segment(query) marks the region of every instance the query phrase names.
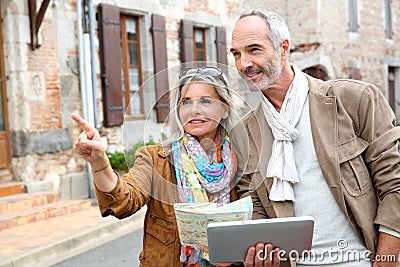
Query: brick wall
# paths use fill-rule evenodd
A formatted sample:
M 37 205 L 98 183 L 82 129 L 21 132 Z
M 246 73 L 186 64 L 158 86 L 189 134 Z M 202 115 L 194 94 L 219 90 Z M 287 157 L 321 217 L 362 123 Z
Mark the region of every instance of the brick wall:
M 44 83 L 45 91 L 43 97 L 35 97 L 35 85 L 32 83 L 32 98 L 30 98 L 31 116 L 31 131 L 41 131 L 57 129 L 61 128 L 60 97 L 59 62 L 58 59 L 57 48 L 56 24 L 51 20 L 45 19 L 42 24 L 41 28 L 42 46 L 34 51 L 28 49 L 28 71 L 43 72 L 44 76 Z

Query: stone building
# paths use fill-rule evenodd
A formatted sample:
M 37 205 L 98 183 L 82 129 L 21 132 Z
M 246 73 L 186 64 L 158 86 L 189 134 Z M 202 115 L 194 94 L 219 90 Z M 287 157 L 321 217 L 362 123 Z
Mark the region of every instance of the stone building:
M 165 94 L 177 73 L 171 74 L 162 73 L 154 78 L 154 74 L 182 63 L 196 60 L 227 63 L 227 25 L 232 25 L 240 4 L 237 0 L 224 1 L 162 0 L 141 1 L 123 0 L 95 1 L 71 0 L 1 0 L 0 63 L 1 76 L 0 123 L 0 182 L 20 181 L 25 184 L 28 191 L 43 190 L 59 190 L 64 198 L 87 196 L 87 191 L 81 190 L 88 185 L 87 164 L 72 152 L 72 144 L 81 130 L 70 119 L 70 112 L 80 113 L 101 131 L 107 144 L 117 145 L 122 143 L 122 123 L 127 121 L 133 130 L 129 135 L 137 138 L 133 142 L 140 139 L 141 130 L 148 124 L 151 135 L 160 128 L 168 111 L 167 100 Z
M 88 195 L 88 175 L 86 163 L 72 152 L 72 145 L 80 131 L 71 121 L 70 112 L 81 113 L 102 132 L 105 143 L 111 146 L 124 143 L 124 136 L 130 136 L 133 143 L 150 135 L 157 137 L 168 113 L 166 92 L 169 84 L 173 84 L 182 63 L 197 60 L 227 64 L 233 67 L 233 58 L 229 53 L 231 32 L 238 14 L 244 9 L 256 7 L 265 7 L 277 12 L 287 20 L 292 36 L 292 61 L 309 73 L 324 79 L 343 78 L 355 78 L 374 83 L 382 89 L 396 113 L 400 113 L 400 35 L 400 2 L 387 0 L 347 0 L 338 2 L 323 0 L 291 1 L 187 0 L 110 0 L 106 1 L 62 0 L 2 0 L 0 4 L 1 23 L 0 28 L 0 183 L 20 181 L 27 185 L 28 190 L 59 190 L 64 198 L 84 197 Z M 173 71 L 163 72 L 167 68 Z
M 292 47 L 291 60 L 297 64 L 300 68 L 324 79 L 350 78 L 363 80 L 377 85 L 383 92 L 396 114 L 399 123 L 400 111 L 400 2 L 389 0 L 346 0 L 338 2 L 325 0 L 285 1 L 268 0 L 264 1 L 255 1 L 252 5 L 271 7 L 285 18 L 291 31 Z

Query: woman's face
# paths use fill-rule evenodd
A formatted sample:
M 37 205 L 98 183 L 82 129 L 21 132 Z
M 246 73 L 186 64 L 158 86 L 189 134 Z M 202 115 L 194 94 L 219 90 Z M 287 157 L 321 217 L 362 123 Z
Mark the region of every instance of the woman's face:
M 219 124 L 222 118 L 228 117 L 229 107 L 222 102 L 220 97 L 211 83 L 201 82 L 193 82 L 183 87 L 180 102 L 179 100 L 178 111 L 179 117 L 185 131 L 195 137 L 200 141 L 206 138 L 214 139 L 216 135 Z

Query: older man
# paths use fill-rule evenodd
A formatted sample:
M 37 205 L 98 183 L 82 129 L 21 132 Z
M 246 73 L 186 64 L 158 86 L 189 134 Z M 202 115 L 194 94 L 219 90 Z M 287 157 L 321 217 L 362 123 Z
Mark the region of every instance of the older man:
M 242 15 L 233 29 L 231 53 L 234 57 L 237 69 L 248 83 L 250 90 L 259 92 L 262 99 L 258 107 L 243 118 L 245 129 L 237 129 L 233 136 L 237 145 L 240 181 L 237 187 L 239 196 L 252 195 L 254 207 L 254 218 L 266 218 L 311 215 L 316 220 L 311 258 L 297 259 L 297 266 L 375 266 L 398 266 L 393 260 L 398 258 L 400 246 L 400 158 L 398 150 L 399 128 L 395 126 L 395 117 L 386 100 L 378 88 L 365 82 L 350 80 L 323 81 L 310 77 L 289 62 L 290 42 L 289 31 L 283 19 L 275 13 L 261 10 L 253 10 Z M 269 259 L 264 261 L 257 256 L 261 250 L 268 253 L 274 244 L 258 244 L 248 250 L 245 266 L 278 266 L 280 262 Z M 249 136 L 248 142 L 243 142 L 243 136 Z

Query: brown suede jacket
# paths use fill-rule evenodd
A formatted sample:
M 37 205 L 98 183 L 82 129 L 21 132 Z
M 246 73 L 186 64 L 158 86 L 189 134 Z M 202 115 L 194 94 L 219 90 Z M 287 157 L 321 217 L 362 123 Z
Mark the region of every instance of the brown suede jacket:
M 373 257 L 376 249 L 378 232 L 378 226 L 382 225 L 400 233 L 400 155 L 398 149 L 398 140 L 400 136 L 400 127 L 395 127 L 395 116 L 380 90 L 376 87 L 365 82 L 350 80 L 320 81 L 307 75 L 309 83 L 309 106 L 312 135 L 315 150 L 322 173 L 337 203 L 360 238 L 371 252 Z M 293 216 L 293 203 L 289 201 L 276 202 L 269 199 L 268 195 L 272 185 L 272 179 L 265 179 L 267 167 L 272 149 L 273 135 L 266 121 L 260 105 L 254 111 L 247 114 L 242 120 L 242 124 L 237 126 L 231 135 L 238 161 L 238 168 L 237 175 L 240 179 L 237 189 L 238 196 L 242 198 L 248 195 L 252 196 L 254 209 L 253 218 L 257 219 L 261 218 L 288 217 Z
M 103 217 L 111 215 L 120 219 L 125 218 L 135 213 L 146 204 L 147 209 L 144 224 L 143 249 L 139 257 L 141 267 L 149 266 L 160 267 L 174 267 L 183 266 L 180 260 L 180 252 L 181 248 L 174 211 L 173 204 L 178 202 L 178 194 L 174 169 L 170 163 L 170 153 L 161 146 L 147 146 L 139 149 L 136 153 L 136 161 L 130 172 L 120 178 L 114 190 L 109 193 L 102 192 L 96 188 L 96 193 L 101 213 Z M 231 191 L 231 202 L 237 199 L 235 191 Z

